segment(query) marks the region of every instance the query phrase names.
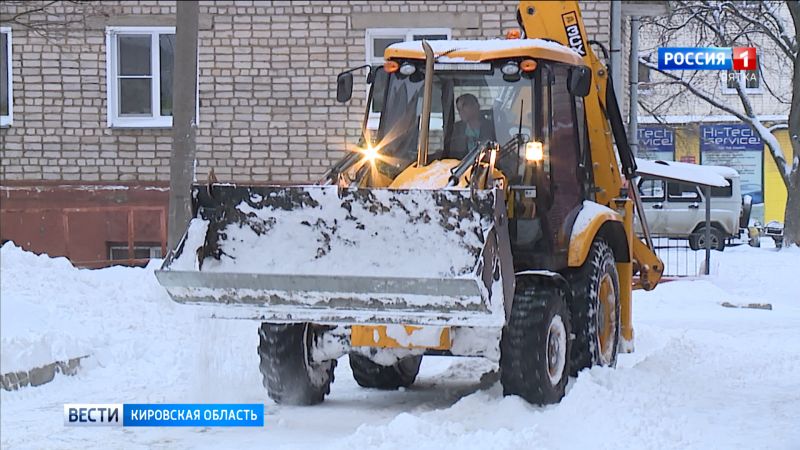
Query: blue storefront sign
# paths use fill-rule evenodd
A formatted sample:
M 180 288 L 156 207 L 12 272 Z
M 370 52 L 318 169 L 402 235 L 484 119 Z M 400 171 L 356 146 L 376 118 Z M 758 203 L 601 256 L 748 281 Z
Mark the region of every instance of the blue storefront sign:
M 672 161 L 674 160 L 675 146 L 675 132 L 671 128 L 663 126 L 640 126 L 638 129 L 638 140 L 637 157 L 646 159 Z
M 740 175 L 743 195 L 751 195 L 754 203 L 763 203 L 763 156 L 764 144 L 759 135 L 749 126 L 745 124 L 713 124 L 713 125 L 700 125 L 700 144 L 701 164 L 725 166 L 736 169 Z

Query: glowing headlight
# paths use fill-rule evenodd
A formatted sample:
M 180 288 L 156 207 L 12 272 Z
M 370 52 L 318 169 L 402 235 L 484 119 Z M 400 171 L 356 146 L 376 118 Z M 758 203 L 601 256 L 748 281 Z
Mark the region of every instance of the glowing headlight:
M 543 146 L 541 142 L 534 141 L 530 141 L 526 143 L 525 150 L 525 159 L 529 162 L 538 162 L 543 160 Z
M 379 147 L 373 147 L 372 145 L 368 145 L 367 148 L 360 150 L 364 156 L 364 161 L 372 163 L 378 158 L 379 154 Z
M 416 67 L 414 64 L 406 63 L 405 63 L 400 66 L 399 71 L 402 74 L 407 76 L 412 74 L 416 72 Z
M 501 67 L 501 72 L 506 75 L 514 75 L 518 73 L 520 69 L 519 70 L 519 65 L 515 62 L 509 62 L 505 64 Z

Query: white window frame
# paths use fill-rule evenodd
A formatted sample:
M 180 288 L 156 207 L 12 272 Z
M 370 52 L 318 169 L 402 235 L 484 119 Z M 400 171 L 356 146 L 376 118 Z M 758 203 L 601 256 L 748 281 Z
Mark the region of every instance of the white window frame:
M 10 127 L 13 123 L 13 71 L 12 64 L 13 60 L 12 55 L 12 31 L 10 27 L 0 27 L 0 33 L 7 34 L 7 46 L 6 50 L 7 66 L 8 73 L 7 78 L 8 106 L 8 115 L 4 115 L 0 116 L 0 127 Z
M 374 40 L 381 38 L 390 38 L 403 39 L 404 42 L 412 41 L 415 35 L 434 35 L 432 34 L 446 35 L 448 40 L 452 38 L 452 28 L 368 28 L 365 32 L 365 46 L 366 54 L 365 63 L 371 65 L 379 65 L 383 64 L 384 60 L 383 56 L 379 57 L 374 57 Z M 368 121 L 367 128 L 371 130 L 377 130 L 379 122 L 380 115 L 370 110 Z
M 452 38 L 452 30 L 449 28 L 370 28 L 365 31 L 366 54 L 366 64 L 382 64 L 384 60 L 383 56 L 379 57 L 374 57 L 373 46 L 375 38 L 394 38 L 403 39 L 403 41 L 412 41 L 415 35 L 434 35 L 432 34 L 446 35 L 448 40 Z
M 172 116 L 160 116 L 160 69 L 159 34 L 176 34 L 176 27 L 106 27 L 106 50 L 107 59 L 106 63 L 107 85 L 107 126 L 111 128 L 167 128 L 172 127 L 173 120 Z M 151 38 L 151 105 L 152 117 L 119 117 L 118 53 L 118 41 L 117 36 L 125 34 L 149 34 Z
M 759 94 L 763 93 L 763 74 L 760 70 L 760 66 L 758 66 L 756 70 L 758 71 L 758 78 L 759 84 L 757 88 L 750 88 L 746 87 L 746 80 L 742 79 L 746 75 L 747 71 L 738 71 L 734 72 L 737 76 L 744 87 L 744 92 L 750 94 Z M 734 95 L 738 93 L 735 88 L 729 88 L 727 84 L 729 72 L 726 70 L 721 72 L 721 93 L 728 95 Z

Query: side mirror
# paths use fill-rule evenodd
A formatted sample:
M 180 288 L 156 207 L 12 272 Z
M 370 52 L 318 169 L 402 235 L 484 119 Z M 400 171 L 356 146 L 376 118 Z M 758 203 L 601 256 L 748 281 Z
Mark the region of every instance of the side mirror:
M 353 86 L 353 77 L 352 72 L 342 72 L 337 77 L 337 101 L 341 103 L 345 103 L 350 100 L 352 96 Z
M 568 74 L 567 84 L 568 86 L 568 90 L 573 96 L 586 97 L 590 92 L 592 77 L 591 70 L 587 67 L 580 66 L 571 68 Z

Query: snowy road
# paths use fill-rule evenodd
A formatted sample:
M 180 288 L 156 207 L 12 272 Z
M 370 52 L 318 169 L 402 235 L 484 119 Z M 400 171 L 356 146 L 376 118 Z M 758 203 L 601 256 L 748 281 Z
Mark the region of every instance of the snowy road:
M 490 363 L 481 359 L 425 358 L 417 383 L 405 392 L 383 392 L 360 389 L 350 375 L 346 359 L 340 360 L 332 392 L 324 404 L 312 408 L 280 407 L 267 400 L 257 371 L 257 324 L 206 319 L 196 310 L 169 302 L 149 269 L 114 268 L 98 271 L 75 270 L 65 260 L 33 256 L 7 244 L 0 254 L 0 307 L 3 366 L 26 363 L 45 356 L 21 351 L 21 342 L 50 342 L 52 356 L 69 356 L 63 341 L 93 354 L 77 377 L 57 377 L 50 385 L 0 393 L 0 442 L 3 448 L 272 448 L 580 448 L 800 448 L 800 291 L 795 270 L 800 262 L 800 249 L 776 250 L 739 247 L 718 254 L 718 273 L 707 280 L 664 283 L 655 292 L 634 294 L 636 353 L 620 356 L 618 369 L 593 368 L 569 383 L 567 397 L 558 405 L 542 408 L 528 405 L 517 397 L 503 398 Z M 117 403 L 266 402 L 267 420 L 264 429 L 64 428 L 61 408 L 68 402 Z M 722 308 L 719 303 L 772 303 L 773 310 Z M 49 336 L 40 336 L 44 326 Z

